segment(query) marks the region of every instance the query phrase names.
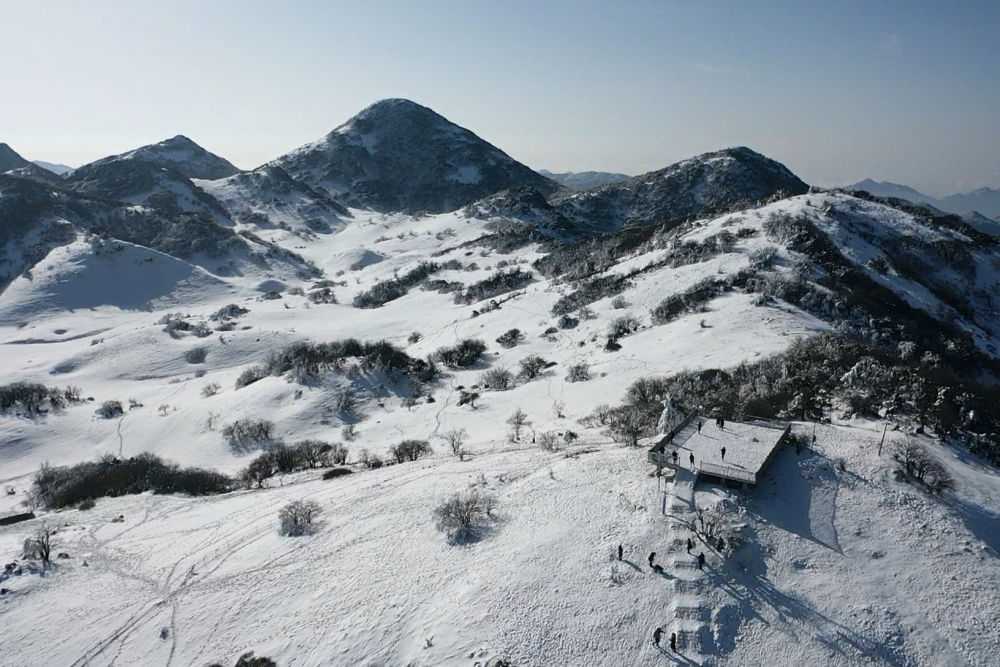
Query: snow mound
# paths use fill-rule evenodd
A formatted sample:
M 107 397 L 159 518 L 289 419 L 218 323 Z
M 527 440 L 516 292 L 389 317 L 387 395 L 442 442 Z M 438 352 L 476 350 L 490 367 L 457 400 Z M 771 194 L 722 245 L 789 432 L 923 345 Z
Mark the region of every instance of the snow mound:
M 16 278 L 0 297 L 0 325 L 10 325 L 46 315 L 68 311 L 87 311 L 104 307 L 126 310 L 148 310 L 209 302 L 228 291 L 227 284 L 197 266 L 153 250 L 121 241 L 91 242 L 79 236 L 76 241 L 53 250 L 27 274 Z

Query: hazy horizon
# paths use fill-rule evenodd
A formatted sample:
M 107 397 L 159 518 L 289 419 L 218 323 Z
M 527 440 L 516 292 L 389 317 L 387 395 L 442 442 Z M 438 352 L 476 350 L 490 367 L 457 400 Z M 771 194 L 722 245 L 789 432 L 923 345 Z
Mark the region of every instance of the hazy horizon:
M 26 158 L 75 166 L 182 133 L 242 168 L 252 168 L 319 137 L 378 99 L 402 96 L 433 109 L 537 170 L 643 173 L 703 152 L 742 144 L 784 163 L 805 181 L 822 186 L 844 185 L 866 178 L 905 184 L 934 196 L 1000 186 L 1000 114 L 1000 59 L 995 58 L 995 27 L 1000 24 L 1000 5 L 993 3 L 838 3 L 834 7 L 778 3 L 752 7 L 740 3 L 636 2 L 622 8 L 594 2 L 486 3 L 382 1 L 362 5 L 221 0 L 205 6 L 187 0 L 168 4 L 103 0 L 87 3 L 44 1 L 0 9 L 11 30 L 0 50 L 9 64 L 4 94 L 10 102 L 0 109 L 0 139 Z

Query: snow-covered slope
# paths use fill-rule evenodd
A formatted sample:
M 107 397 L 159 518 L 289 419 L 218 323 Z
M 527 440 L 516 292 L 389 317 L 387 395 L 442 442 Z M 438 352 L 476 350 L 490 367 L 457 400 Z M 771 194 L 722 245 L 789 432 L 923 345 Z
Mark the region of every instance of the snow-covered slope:
M 991 418 L 965 381 L 996 378 L 996 241 L 958 218 L 839 192 L 778 196 L 791 181 L 782 169 L 743 149 L 702 156 L 668 170 L 636 200 L 619 191 L 614 225 L 598 214 L 578 226 L 562 207 L 582 217 L 596 190 L 555 202 L 527 186 L 479 197 L 463 210 L 422 215 L 342 208 L 309 180 L 273 165 L 225 179 L 193 182 L 169 167 L 137 168 L 134 179 L 163 172 L 219 203 L 219 219 L 147 199 L 129 205 L 0 175 L 8 263 L 22 262 L 0 297 L 0 382 L 79 387 L 84 401 L 37 414 L 0 413 L 0 483 L 0 517 L 24 507 L 35 471 L 112 456 L 109 466 L 148 451 L 179 463 L 236 474 L 262 452 L 230 444 L 223 431 L 239 419 L 267 420 L 280 442 L 344 441 L 351 475 L 323 481 L 315 469 L 274 476 L 258 488 L 205 497 L 141 495 L 98 499 L 95 509 L 45 510 L 28 523 L 0 527 L 0 553 L 8 563 L 39 524 L 59 525 L 54 551 L 67 553 L 42 577 L 26 569 L 1 581 L 5 664 L 230 664 L 247 649 L 286 665 L 511 664 L 990 664 L 1000 645 L 995 597 L 1000 590 L 1000 480 L 990 464 L 946 443 L 930 425 L 922 436 L 904 431 L 951 409 L 953 422 L 986 440 Z M 778 372 L 733 387 L 773 399 L 753 404 L 781 417 L 808 412 L 799 395 L 768 396 L 766 385 L 801 379 L 789 358 L 805 349 L 817 355 L 814 382 L 888 374 L 889 359 L 905 359 L 906 388 L 935 379 L 930 407 L 885 436 L 856 396 L 828 396 L 827 425 L 796 425 L 811 446 L 780 450 L 757 490 L 741 492 L 653 476 L 644 451 L 612 441 L 606 416 L 640 378 L 687 376 L 688 396 L 716 380 L 772 363 Z M 477 542 L 451 545 L 435 528 L 432 511 L 446 495 L 473 486 L 497 495 L 496 520 Z M 392 343 L 373 364 L 342 357 L 307 372 L 252 372 L 264 363 L 274 370 L 288 345 L 353 340 Z M 896 479 L 893 453 L 907 437 L 924 445 L 956 477 L 956 489 L 938 496 Z M 685 548 L 698 509 L 719 505 L 745 541 L 733 553 L 698 539 L 708 565 L 701 571 Z M 415 369 L 440 348 L 480 338 L 487 352 L 474 363 L 419 381 L 390 363 L 402 353 Z M 276 533 L 279 508 L 296 499 L 315 500 L 323 511 L 316 535 L 289 539 Z M 368 470 L 360 462 L 412 438 L 428 440 L 436 451 L 425 459 Z M 537 378 L 487 387 L 487 372 L 514 371 L 532 354 L 549 362 Z M 840 337 L 862 351 L 846 365 L 807 346 Z M 677 634 L 679 653 L 660 652 L 649 641 L 656 626 Z M 459 428 L 467 432 L 463 458 L 452 456 L 442 436 Z M 528 423 L 519 439 L 509 435 L 511 415 L 521 409 Z M 571 431 L 579 437 L 548 452 L 538 443 Z M 94 408 L 115 399 L 123 412 L 104 419 Z M 655 550 L 667 574 L 653 575 L 644 559 Z M 364 145 L 364 122 L 342 133 Z M 617 544 L 625 546 L 626 562 L 612 559 Z M 130 157 L 109 164 L 150 164 Z
M 322 188 L 335 198 L 352 206 L 367 207 L 380 211 L 435 212 L 451 211 L 503 189 L 520 186 L 531 186 L 548 195 L 560 188 L 558 184 L 538 174 L 469 131 L 456 125 L 429 109 L 407 100 L 389 99 L 374 103 L 320 140 L 301 147 L 273 161 L 295 178 L 317 188 Z
M 273 227 L 295 229 L 301 232 L 328 233 L 342 224 L 342 220 L 350 215 L 347 209 L 336 201 L 305 184 L 292 178 L 279 166 L 271 164 L 224 179 L 213 181 L 201 180 L 195 181 L 196 185 L 216 198 L 226 209 L 233 220 L 262 233 Z
M 585 435 L 582 443 L 551 454 L 530 448 L 478 453 L 464 462 L 447 455 L 321 482 L 315 472 L 287 477 L 280 486 L 205 499 L 145 495 L 103 500 L 90 512 L 63 512 L 56 548 L 69 554 L 45 577 L 27 574 L 4 581 L 5 657 L 13 664 L 230 664 L 249 649 L 285 665 L 428 664 L 588 664 L 853 665 L 990 665 L 1000 646 L 998 526 L 999 479 L 974 460 L 961 460 L 946 449 L 943 461 L 968 490 L 944 503 L 890 479 L 891 459 L 878 455 L 874 427 L 820 427 L 811 451 L 781 451 L 758 490 L 743 492 L 656 480 L 642 453 Z M 488 537 L 473 545 L 451 546 L 433 529 L 432 509 L 447 493 L 471 487 L 488 490 L 498 497 L 498 522 Z M 703 507 L 724 504 L 754 538 L 726 560 L 699 539 L 690 555 L 684 546 L 694 514 L 684 501 Z M 297 498 L 316 501 L 322 509 L 320 530 L 309 538 L 283 538 L 277 534 L 277 510 Z M 32 524 L 0 529 L 0 550 L 14 552 Z M 645 563 L 653 550 L 666 573 L 657 576 Z M 655 627 L 664 627 L 663 650 L 650 642 Z M 665 650 L 670 632 L 678 633 L 678 653 Z M 36 623 L 39 614 L 63 617 L 60 624 Z M 694 554 L 707 554 L 705 570 L 696 569 Z M 614 560 L 617 544 L 624 546 L 624 561 Z M 665 489 L 670 517 L 660 514 Z

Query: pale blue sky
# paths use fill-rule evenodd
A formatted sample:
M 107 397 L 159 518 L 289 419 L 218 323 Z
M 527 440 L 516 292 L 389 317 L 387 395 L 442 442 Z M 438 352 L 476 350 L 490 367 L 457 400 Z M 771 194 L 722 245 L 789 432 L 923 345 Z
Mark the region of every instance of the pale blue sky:
M 181 133 L 247 169 L 321 136 L 368 104 L 385 97 L 405 97 L 430 107 L 536 169 L 644 172 L 702 152 L 742 143 L 783 162 L 809 183 L 834 186 L 867 177 L 906 183 L 934 195 L 1000 185 L 1000 1 L 987 2 L 651 1 L 646 2 L 377 0 L 345 2 L 78 0 L 0 0 L 2 91 L 0 138 L 26 157 L 75 165 Z

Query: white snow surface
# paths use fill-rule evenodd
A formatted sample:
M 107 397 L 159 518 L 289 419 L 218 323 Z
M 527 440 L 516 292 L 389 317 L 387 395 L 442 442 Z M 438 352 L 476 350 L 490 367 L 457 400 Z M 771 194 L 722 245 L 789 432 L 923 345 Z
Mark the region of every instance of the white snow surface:
M 69 465 L 107 453 L 128 457 L 147 450 L 180 463 L 235 473 L 253 458 L 231 452 L 219 431 L 240 417 L 268 418 L 286 443 L 312 438 L 338 442 L 343 423 L 329 407 L 336 390 L 351 385 L 359 400 L 358 438 L 348 444 L 352 463 L 363 448 L 380 455 L 405 437 L 430 439 L 436 454 L 414 462 L 322 481 L 318 470 L 276 477 L 268 488 L 205 498 L 146 495 L 101 499 L 94 510 L 42 512 L 33 521 L 0 528 L 0 553 L 8 563 L 41 521 L 60 526 L 55 550 L 70 554 L 44 576 L 28 573 L 2 581 L 0 665 L 180 665 L 229 664 L 248 649 L 287 665 L 484 665 L 503 657 L 518 665 L 777 664 L 989 665 L 1000 651 L 1000 483 L 995 470 L 965 454 L 928 442 L 958 480 L 958 492 L 939 500 L 892 479 L 891 444 L 878 456 L 879 426 L 859 422 L 817 428 L 815 447 L 801 455 L 780 450 L 755 491 L 742 492 L 654 478 L 644 449 L 625 449 L 577 422 L 601 403 L 616 404 L 635 378 L 705 368 L 724 368 L 780 352 L 796 339 L 829 329 L 827 324 L 787 304 L 757 306 L 752 296 L 734 291 L 664 326 L 650 326 L 649 308 L 705 278 L 740 270 L 751 251 L 775 244 L 759 234 L 702 263 L 641 273 L 624 293 L 629 310 L 612 309 L 609 297 L 590 305 L 598 317 L 547 338 L 551 306 L 567 288 L 540 277 L 499 309 L 470 316 L 484 304 L 456 305 L 450 295 L 416 289 L 378 309 L 351 307 L 353 295 L 426 259 L 478 266 L 440 272 L 433 277 L 470 284 L 493 274 L 500 259 L 529 270 L 533 247 L 505 255 L 468 243 L 482 234 L 482 222 L 453 214 L 419 217 L 353 211 L 350 221 L 330 234 L 306 236 L 275 229 L 269 238 L 323 267 L 340 303 L 314 304 L 290 288 L 311 286 L 280 268 L 221 275 L 134 245 L 106 257 L 82 240 L 53 251 L 31 278 L 21 277 L 0 296 L 0 362 L 6 380 L 78 386 L 96 401 L 33 419 L 0 415 L 0 482 L 16 492 L 0 496 L 0 515 L 16 512 L 39 464 Z M 374 374 L 352 380 L 334 370 L 305 386 L 272 376 L 237 391 L 233 384 L 243 370 L 292 342 L 386 338 L 416 358 L 467 337 L 481 337 L 490 347 L 483 366 L 449 373 L 432 391 L 435 401 L 404 408 L 396 387 Z M 435 530 L 431 510 L 443 497 L 474 484 L 488 488 L 499 497 L 498 521 L 489 534 L 474 544 L 452 545 Z M 755 537 L 727 561 L 706 544 L 707 568 L 700 572 L 684 548 L 692 508 L 721 502 L 740 509 Z M 544 377 L 504 392 L 483 391 L 476 409 L 457 406 L 459 386 L 471 387 L 488 367 L 512 368 L 530 353 L 558 362 Z M 702 238 L 733 226 L 756 226 L 782 210 L 813 211 L 821 222 L 821 196 L 810 195 L 694 225 L 687 238 Z M 230 302 L 250 309 L 230 331 L 172 338 L 159 320 L 178 311 L 195 324 Z M 581 440 L 554 453 L 508 439 L 505 419 L 519 406 L 530 416 L 532 433 L 576 431 Z M 323 523 L 312 537 L 288 538 L 277 535 L 277 510 L 296 498 L 317 501 Z M 644 322 L 616 354 L 602 350 L 607 324 L 627 311 Z M 451 457 L 439 435 L 459 427 L 469 431 L 466 461 Z M 680 655 L 663 654 L 650 644 L 656 626 L 679 634 Z M 119 419 L 98 419 L 93 408 L 109 398 L 136 404 Z M 512 326 L 526 333 L 525 343 L 506 350 L 493 340 Z M 611 270 L 620 273 L 656 260 L 662 250 L 625 259 Z M 566 382 L 569 364 L 588 362 L 591 381 Z M 263 300 L 258 288 L 266 280 L 287 286 L 280 299 Z M 197 346 L 208 350 L 204 364 L 189 364 L 184 354 Z M 667 576 L 653 575 L 644 559 L 655 550 Z M 796 256 L 780 247 L 776 271 L 788 271 Z M 350 266 L 374 253 L 385 259 L 355 271 Z M 222 391 L 204 398 L 200 390 L 215 381 Z M 620 542 L 628 563 L 612 559 Z

